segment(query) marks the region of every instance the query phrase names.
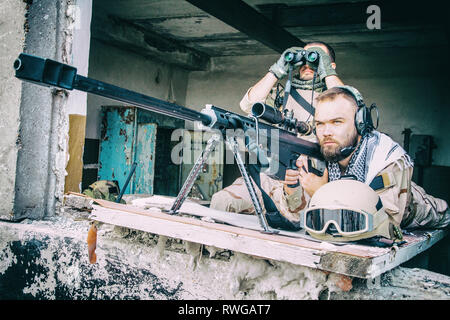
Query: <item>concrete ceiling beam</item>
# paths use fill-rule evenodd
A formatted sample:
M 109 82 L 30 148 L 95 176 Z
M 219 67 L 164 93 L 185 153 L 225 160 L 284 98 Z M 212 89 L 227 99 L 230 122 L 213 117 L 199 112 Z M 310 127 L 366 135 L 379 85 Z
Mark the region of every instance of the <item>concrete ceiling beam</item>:
M 113 45 L 162 62 L 178 66 L 185 69 L 195 71 L 206 71 L 209 65 L 210 57 L 211 56 L 187 47 L 174 40 L 168 39 L 156 34 L 145 31 L 122 20 L 110 17 L 102 17 L 98 16 L 92 23 L 91 36 L 95 39 L 111 45 Z
M 246 34 L 251 38 L 257 40 L 276 51 L 281 53 L 287 48 L 293 46 L 305 46 L 304 42 L 276 24 L 253 8 L 240 0 L 215 1 L 205 0 L 185 0 L 211 15 L 221 20 L 236 29 Z
M 312 5 L 294 5 L 290 6 L 283 4 L 264 4 L 256 6 L 261 13 L 280 27 L 297 27 L 330 26 L 354 24 L 360 24 L 364 29 L 368 17 L 367 8 L 371 5 L 377 5 L 380 9 L 382 23 L 413 23 L 420 25 L 439 22 L 435 20 L 441 13 L 436 8 L 435 1 L 428 5 L 416 5 L 407 0 L 387 1 L 383 1 L 370 1 L 346 3 L 335 3 Z

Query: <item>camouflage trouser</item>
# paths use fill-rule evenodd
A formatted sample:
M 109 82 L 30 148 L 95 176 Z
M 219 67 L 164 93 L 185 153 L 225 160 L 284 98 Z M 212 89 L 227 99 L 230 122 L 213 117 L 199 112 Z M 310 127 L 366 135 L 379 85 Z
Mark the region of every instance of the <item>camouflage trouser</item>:
M 251 214 L 255 214 L 255 210 L 244 181 L 242 177 L 239 177 L 233 184 L 214 194 L 211 199 L 210 208 L 224 211 Z M 303 194 L 303 192 L 300 187 L 292 196 L 285 196 L 283 189 L 283 184 L 276 180 L 272 179 L 265 174 L 261 174 L 261 186 L 266 193 L 271 197 L 281 214 L 291 221 L 299 221 L 299 212 L 307 205 L 307 200 Z M 261 192 L 254 182 L 253 183 L 255 189 L 263 210 L 265 211 L 264 205 Z
M 411 199 L 408 208 L 409 214 L 402 222 L 401 227 L 405 229 L 415 229 L 419 228 L 424 229 L 435 229 L 447 227 L 450 222 L 450 211 L 447 203 L 443 200 L 432 196 L 426 193 L 424 189 L 413 182 L 411 182 Z

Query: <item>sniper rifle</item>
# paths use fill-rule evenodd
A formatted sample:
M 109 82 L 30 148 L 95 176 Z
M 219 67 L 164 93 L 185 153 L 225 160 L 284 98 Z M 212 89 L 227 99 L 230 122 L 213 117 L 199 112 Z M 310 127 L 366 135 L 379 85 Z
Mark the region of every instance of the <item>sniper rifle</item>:
M 259 184 L 259 174 L 262 168 L 273 168 L 276 163 L 276 169 L 272 176 L 284 181 L 286 169 L 295 168 L 295 162 L 301 154 L 323 161 L 319 145 L 297 137 L 297 133 L 305 128 L 305 124 L 295 121 L 296 125 L 286 126 L 286 120 L 283 127 L 261 122 L 258 115 L 243 116 L 209 104 L 200 112 L 120 87 L 79 75 L 75 67 L 52 60 L 22 53 L 14 62 L 15 76 L 20 79 L 40 85 L 59 88 L 67 90 L 78 90 L 134 105 L 143 109 L 184 120 L 199 122 L 204 130 L 212 130 L 216 132 L 209 140 L 205 149 L 195 164 L 168 213 L 175 214 L 181 206 L 191 189 L 209 154 L 223 138 L 233 152 L 237 163 L 253 202 L 260 223 L 265 233 L 274 233 L 278 232 L 268 228 L 266 217 L 270 217 L 269 213 L 278 212 L 273 202 L 262 189 Z M 246 148 L 250 154 L 254 154 L 257 160 L 254 164 L 246 166 L 239 153 L 239 146 L 235 136 L 226 135 L 229 129 L 242 129 L 245 134 Z M 264 151 L 259 141 L 263 138 L 271 142 L 274 134 L 279 136 L 275 140 L 281 152 L 270 152 L 273 147 L 273 142 Z M 249 173 L 262 192 L 267 213 L 264 215 L 254 187 L 250 180 Z M 275 228 L 279 227 L 298 230 L 297 226 L 284 226 L 279 223 L 279 214 L 275 220 L 273 214 L 269 220 L 270 225 Z M 255 109 L 262 109 L 259 104 Z M 289 124 L 293 121 L 290 117 Z

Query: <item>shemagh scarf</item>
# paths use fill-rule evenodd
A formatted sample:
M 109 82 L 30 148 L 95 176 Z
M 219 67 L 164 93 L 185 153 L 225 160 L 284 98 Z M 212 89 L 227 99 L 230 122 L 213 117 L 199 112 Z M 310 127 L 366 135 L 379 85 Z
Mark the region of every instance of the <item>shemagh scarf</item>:
M 363 137 L 360 142 L 358 147 L 350 159 L 349 164 L 344 173 L 344 175 L 354 175 L 358 181 L 369 184 L 377 174 L 389 164 L 402 159 L 405 167 L 413 167 L 414 163 L 408 154 L 401 147 L 401 146 L 386 135 L 374 130 Z M 329 181 L 337 180 L 341 178 L 341 171 L 338 162 L 328 162 L 327 166 L 329 174 Z
M 361 140 L 356 150 L 352 156 L 346 169 L 343 175 L 351 175 L 355 176 L 358 181 L 365 182 L 367 173 L 367 161 L 368 145 L 375 143 L 376 137 L 370 134 L 366 134 Z M 328 162 L 329 181 L 333 181 L 341 179 L 341 171 L 338 162 Z
M 292 87 L 296 88 L 297 89 L 308 90 L 312 90 L 313 88 L 313 80 L 301 80 L 298 75 L 296 75 L 292 77 Z M 317 73 L 315 73 L 314 86 L 314 91 L 317 92 L 321 92 L 327 89 L 324 81 L 320 81 L 320 79 Z

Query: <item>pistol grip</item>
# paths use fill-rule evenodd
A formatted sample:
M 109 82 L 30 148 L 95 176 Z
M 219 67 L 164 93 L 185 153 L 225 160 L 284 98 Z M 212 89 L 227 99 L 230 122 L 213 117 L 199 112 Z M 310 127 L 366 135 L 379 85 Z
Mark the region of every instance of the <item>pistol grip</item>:
M 288 169 L 296 170 L 299 168 L 296 165 L 296 159 L 290 159 L 289 165 Z M 296 188 L 300 185 L 297 179 L 297 183 L 293 184 L 287 185 L 287 187 L 292 188 Z

